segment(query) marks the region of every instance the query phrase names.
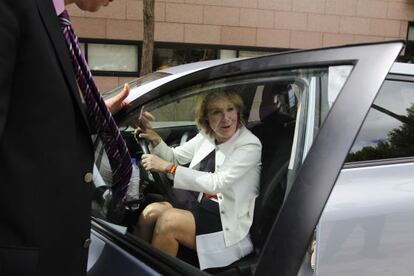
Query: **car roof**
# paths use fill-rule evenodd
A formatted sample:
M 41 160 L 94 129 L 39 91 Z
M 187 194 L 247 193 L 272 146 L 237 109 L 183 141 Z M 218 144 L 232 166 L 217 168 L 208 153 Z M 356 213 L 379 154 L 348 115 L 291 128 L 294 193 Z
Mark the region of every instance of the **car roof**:
M 395 62 L 391 68 L 390 71 L 390 73 L 396 74 L 413 75 L 414 75 L 414 64 L 410 63 L 407 63 Z
M 154 73 L 163 73 L 166 75 L 162 77 L 153 81 L 148 82 L 136 87 L 132 88 L 128 97 L 127 96 L 127 100 L 131 102 L 139 97 L 155 88 L 160 86 L 173 80 L 192 73 L 198 71 L 220 65 L 242 60 L 248 58 L 228 58 L 230 59 L 225 59 L 211 60 L 192 63 L 185 64 L 167 68 L 162 70 L 157 71 Z M 123 87 L 118 87 L 119 92 Z
M 210 67 L 227 63 L 244 59 L 247 59 L 245 58 L 227 58 L 225 59 L 208 60 L 184 64 L 166 68 L 161 70 L 156 71 L 160 72 L 172 74 L 182 73 L 184 72 L 198 70 Z

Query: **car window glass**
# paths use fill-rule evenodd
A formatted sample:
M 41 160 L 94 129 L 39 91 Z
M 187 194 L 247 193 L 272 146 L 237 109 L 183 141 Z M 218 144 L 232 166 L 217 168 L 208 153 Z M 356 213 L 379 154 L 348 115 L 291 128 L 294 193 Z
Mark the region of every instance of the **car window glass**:
M 414 156 L 414 131 L 413 127 L 414 123 L 414 86 L 412 82 L 394 81 L 385 81 L 368 114 L 346 160 L 348 162 L 385 159 Z
M 353 67 L 349 65 L 344 65 L 342 66 L 333 66 L 329 67 L 327 85 L 328 83 L 326 92 L 323 90 L 321 91 L 322 95 L 321 100 L 320 113 L 321 121 L 323 121 L 339 93 L 351 71 Z
M 333 104 L 335 100 L 343 86 L 352 69 L 352 66 L 348 65 L 344 65 L 342 66 L 333 66 L 329 67 L 328 78 L 328 94 L 327 98 L 329 107 Z
M 181 97 L 172 102 L 167 103 L 165 104 L 157 105 L 157 108 L 153 108 L 148 106 L 145 107 L 145 109 L 151 108 L 151 112 L 156 118 L 155 127 L 161 127 L 163 122 L 167 123 L 168 122 L 175 122 L 175 125 L 180 124 L 190 124 L 194 125 L 195 112 L 193 107 L 195 106 L 197 99 L 197 94 L 184 97 Z
M 300 85 L 292 86 L 293 94 L 302 89 L 305 90 L 298 106 L 298 119 L 296 125 L 292 153 L 289 165 L 289 171 L 287 187 L 287 192 L 289 191 L 297 172 L 306 156 L 309 150 L 312 145 L 313 141 L 341 90 L 347 79 L 353 67 L 350 65 L 338 65 L 315 69 L 298 70 L 306 80 L 306 85 L 302 88 Z

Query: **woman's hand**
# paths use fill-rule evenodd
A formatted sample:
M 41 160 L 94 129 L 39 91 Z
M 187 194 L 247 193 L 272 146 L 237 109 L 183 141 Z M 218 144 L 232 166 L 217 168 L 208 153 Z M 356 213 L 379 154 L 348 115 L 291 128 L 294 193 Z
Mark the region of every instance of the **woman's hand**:
M 148 129 L 145 131 L 143 131 L 139 126 L 135 131 L 135 137 L 143 139 L 146 139 L 150 143 L 152 147 L 156 147 L 161 141 L 161 137 L 159 136 L 157 132 L 156 132 L 152 129 Z
M 143 154 L 141 157 L 142 164 L 145 170 L 155 172 L 168 172 L 171 167 L 173 163 L 168 162 L 155 155 L 151 154 Z
M 156 146 L 161 142 L 161 138 L 158 134 L 158 133 L 154 131 L 150 123 L 151 121 L 155 120 L 155 118 L 152 114 L 148 112 L 143 112 L 145 113 L 142 113 L 139 119 L 139 126 L 135 131 L 135 137 L 145 139 L 149 141 L 152 147 Z

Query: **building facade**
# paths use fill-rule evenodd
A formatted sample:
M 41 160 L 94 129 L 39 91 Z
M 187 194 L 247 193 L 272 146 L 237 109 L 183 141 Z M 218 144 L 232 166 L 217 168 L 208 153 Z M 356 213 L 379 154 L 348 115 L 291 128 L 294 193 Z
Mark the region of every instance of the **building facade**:
M 155 37 L 154 70 L 164 67 L 200 60 L 216 58 L 251 56 L 294 49 L 316 48 L 347 44 L 401 39 L 410 41 L 414 36 L 410 31 L 414 20 L 414 1 L 410 0 L 155 0 Z M 143 0 L 115 0 L 96 13 L 83 12 L 74 5 L 70 6 L 68 10 L 100 89 L 104 92 L 139 75 L 140 59 L 143 35 Z

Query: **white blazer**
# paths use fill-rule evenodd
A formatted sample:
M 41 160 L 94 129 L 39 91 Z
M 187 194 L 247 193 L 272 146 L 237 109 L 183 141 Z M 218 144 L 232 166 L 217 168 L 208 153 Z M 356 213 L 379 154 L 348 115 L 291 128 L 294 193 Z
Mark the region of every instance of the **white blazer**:
M 261 167 L 261 151 L 262 147 L 258 138 L 254 135 L 245 127 L 241 127 L 229 140 L 224 143 L 216 145 L 214 139 L 202 132 L 181 146 L 175 148 L 171 148 L 162 141 L 159 145 L 152 149 L 153 153 L 168 161 L 180 165 L 191 163 L 188 168 L 183 166 L 178 166 L 174 178 L 174 188 L 184 189 L 212 194 L 217 194 L 226 247 L 231 246 L 242 240 L 249 232 L 253 219 L 254 205 L 258 192 Z M 215 161 L 215 173 L 197 171 L 200 162 L 214 149 L 216 150 Z

